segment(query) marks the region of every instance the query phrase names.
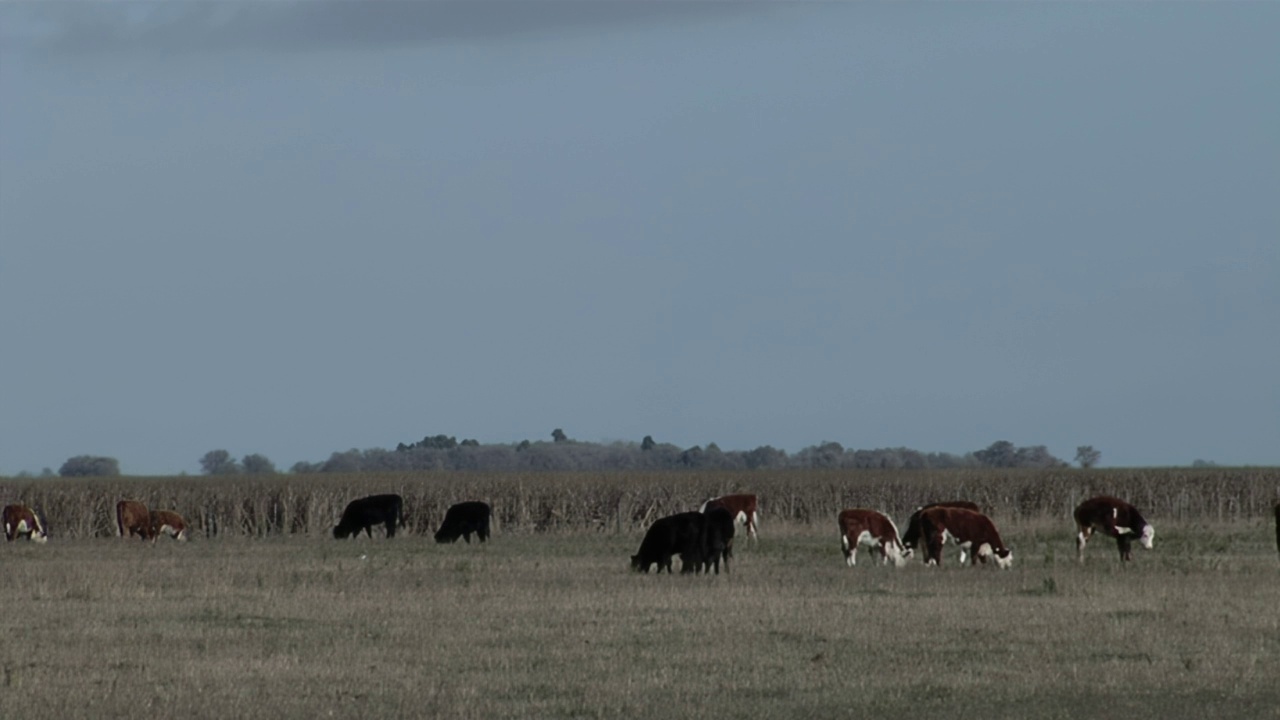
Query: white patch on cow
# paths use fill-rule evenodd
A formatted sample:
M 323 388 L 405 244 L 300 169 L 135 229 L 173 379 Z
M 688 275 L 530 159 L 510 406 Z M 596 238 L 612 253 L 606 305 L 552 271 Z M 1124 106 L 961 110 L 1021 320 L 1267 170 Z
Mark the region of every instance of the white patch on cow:
M 846 564 L 850 567 L 856 566 L 856 546 L 851 548 L 847 535 L 842 532 L 841 535 L 841 543 L 843 552 L 846 558 Z
M 1013 560 L 1013 555 L 1010 550 L 1003 558 L 999 555 L 994 555 L 994 559 L 997 566 L 1001 569 L 1008 569 L 1012 566 Z
M 1115 528 L 1116 532 L 1120 535 L 1129 534 L 1133 534 L 1131 528 L 1116 525 Z
M 746 512 L 740 510 L 737 514 L 734 519 L 735 523 L 746 525 L 749 523 L 749 518 Z
M 748 527 L 749 535 L 753 540 L 756 536 L 758 521 L 758 514 L 754 510 L 750 515 L 750 521 Z
M 1153 525 L 1147 524 L 1144 528 L 1140 540 L 1140 542 L 1144 548 L 1152 550 L 1155 531 Z
M 167 524 L 163 524 L 159 529 L 159 532 L 169 535 L 172 538 L 178 541 L 187 541 L 187 536 L 186 529 L 184 528 L 180 531 L 173 527 Z

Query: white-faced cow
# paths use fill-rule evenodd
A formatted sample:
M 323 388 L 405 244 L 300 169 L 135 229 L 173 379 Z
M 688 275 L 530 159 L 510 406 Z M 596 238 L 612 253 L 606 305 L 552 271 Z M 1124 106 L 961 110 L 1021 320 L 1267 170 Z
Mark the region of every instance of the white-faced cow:
M 117 527 L 120 537 L 125 539 L 137 536 L 145 540 L 152 538 L 151 530 L 150 513 L 145 503 L 134 500 L 122 500 L 117 503 L 116 510 Z
M 936 507 L 947 507 L 967 509 L 981 513 L 980 507 L 976 503 L 961 500 L 930 503 L 916 509 L 909 519 L 906 532 L 901 538 L 903 546 L 912 552 L 918 548 L 922 534 L 921 528 L 920 517 L 923 511 Z M 925 558 L 927 562 L 927 552 Z
M 758 504 L 756 494 L 734 494 L 713 498 L 707 501 L 701 506 L 700 512 L 706 513 L 709 508 L 721 507 L 727 510 L 735 520 L 745 526 L 750 540 L 755 542 L 757 535 L 757 514 Z
M 921 515 L 921 529 L 928 553 L 927 565 L 941 565 L 943 547 L 948 541 L 953 542 L 961 548 L 960 563 L 964 564 L 967 555 L 972 554 L 972 563 L 993 561 L 998 568 L 1007 569 L 1012 565 L 1012 552 L 1004 544 L 993 522 L 981 513 L 963 508 L 935 507 L 923 511 Z
M 907 563 L 913 551 L 904 547 L 900 539 L 896 526 L 891 519 L 878 511 L 858 508 L 844 510 L 838 516 L 838 525 L 840 530 L 842 547 L 848 566 L 852 567 L 856 566 L 856 553 L 859 545 L 865 545 L 872 549 L 878 549 L 884 564 L 891 562 L 896 566 L 901 567 Z
M 366 497 L 351 501 L 346 507 L 339 522 L 333 529 L 335 539 L 345 539 L 349 537 L 356 537 L 363 531 L 372 539 L 372 527 L 376 525 L 384 525 L 387 539 L 394 538 L 397 526 L 404 526 L 403 499 L 397 494 L 380 494 Z
M 1142 516 L 1136 508 L 1127 502 L 1111 496 L 1098 496 L 1085 501 L 1074 510 L 1074 517 L 1078 530 L 1077 537 L 1078 561 L 1084 562 L 1084 550 L 1088 540 L 1094 531 L 1099 531 L 1116 539 L 1121 561 L 1132 560 L 1132 541 L 1136 538 L 1145 549 L 1152 549 L 1155 530 Z
M 188 529 L 184 518 L 176 512 L 166 510 L 150 511 L 150 529 L 153 543 L 162 535 L 167 535 L 175 540 L 184 542 L 188 540 Z
M 491 507 L 486 503 L 478 501 L 469 501 L 452 505 L 447 511 L 441 526 L 434 536 L 436 543 L 454 543 L 460 536 L 469 545 L 471 533 L 475 533 L 480 542 L 485 542 L 490 536 Z
M 18 537 L 23 537 L 30 541 L 43 544 L 47 541 L 47 528 L 40 515 L 27 506 L 18 504 L 13 504 L 4 507 L 2 515 L 6 541 L 12 541 Z
M 704 532 L 707 517 L 701 512 L 685 512 L 657 519 L 648 529 L 637 553 L 631 557 L 631 567 L 638 572 L 648 573 L 651 566 L 656 564 L 659 575 L 663 569 L 672 574 L 672 557 L 680 555 L 682 563 L 682 573 L 696 573 L 702 568 L 704 557 L 703 550 Z

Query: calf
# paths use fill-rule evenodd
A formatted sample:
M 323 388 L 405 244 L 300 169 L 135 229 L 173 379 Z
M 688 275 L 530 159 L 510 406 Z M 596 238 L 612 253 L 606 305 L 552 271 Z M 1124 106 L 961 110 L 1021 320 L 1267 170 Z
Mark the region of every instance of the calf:
M 478 501 L 471 501 L 454 504 L 448 509 L 441 526 L 434 536 L 437 543 L 453 543 L 461 536 L 469 545 L 471 533 L 475 533 L 480 542 L 486 542 L 490 535 L 491 507 L 486 503 Z
M 842 547 L 848 566 L 853 568 L 856 564 L 856 552 L 860 544 L 879 550 L 884 564 L 892 561 L 896 567 L 905 566 L 913 552 L 904 546 L 899 537 L 897 529 L 891 519 L 878 511 L 867 509 L 847 509 L 838 514 L 838 525 L 840 530 Z
M 24 505 L 15 504 L 4 507 L 2 513 L 5 536 L 7 541 L 11 541 L 20 536 L 24 537 L 29 541 L 44 544 L 47 540 L 47 528 L 41 517 L 35 511 Z
M 130 538 L 136 535 L 144 540 L 151 539 L 151 531 L 150 512 L 144 503 L 134 500 L 122 500 L 117 503 L 116 509 L 117 529 L 121 538 Z
M 358 536 L 362 529 L 372 540 L 372 527 L 380 524 L 385 526 L 387 539 L 394 538 L 397 526 L 404 526 L 403 499 L 397 494 L 381 494 L 366 497 L 351 501 L 346 507 L 339 522 L 333 529 L 333 534 L 336 539 Z
M 1155 528 L 1145 520 L 1136 508 L 1127 502 L 1111 496 L 1099 496 L 1084 501 L 1074 510 L 1074 517 L 1078 530 L 1077 539 L 1078 560 L 1083 564 L 1085 545 L 1095 529 L 1115 538 L 1122 562 L 1132 560 L 1132 540 L 1136 537 L 1144 548 L 1152 550 Z
M 188 530 L 187 525 L 183 517 L 174 511 L 161 510 L 150 512 L 150 529 L 153 543 L 162 535 L 167 535 L 175 540 L 184 542 L 188 540 Z
M 1012 553 L 1004 544 L 992 521 L 982 513 L 962 508 L 936 507 L 921 512 L 921 529 L 926 545 L 928 556 L 927 563 L 941 565 L 943 546 L 949 539 L 961 548 L 960 563 L 964 564 L 967 554 L 972 553 L 972 563 L 975 567 L 979 561 L 985 563 L 991 560 L 1000 568 L 1007 569 L 1012 565 Z
M 726 509 L 735 520 L 743 524 L 746 528 L 748 536 L 751 541 L 756 541 L 757 515 L 758 502 L 755 494 L 735 494 L 722 496 L 710 499 L 701 506 L 700 511 L 704 513 L 710 508 L 719 507 Z
M 703 542 L 706 516 L 699 512 L 685 512 L 657 519 L 649 528 L 636 555 L 631 556 L 631 565 L 634 570 L 645 573 L 656 563 L 658 574 L 665 568 L 668 573 L 672 573 L 672 557 L 679 554 L 682 562 L 682 573 L 694 573 L 701 569 L 704 558 Z
M 729 562 L 732 556 L 732 550 L 736 521 L 729 511 L 719 506 L 703 513 L 703 526 L 700 547 L 702 557 L 701 570 L 709 574 L 713 571 L 718 575 L 722 561 L 726 574 L 729 574 Z
M 947 501 L 927 504 L 919 508 L 910 516 L 906 533 L 902 537 L 902 544 L 907 550 L 914 551 L 918 546 L 922 533 L 920 519 L 921 514 L 926 510 L 936 507 L 945 507 L 960 508 L 980 512 L 980 507 L 975 503 L 967 501 Z

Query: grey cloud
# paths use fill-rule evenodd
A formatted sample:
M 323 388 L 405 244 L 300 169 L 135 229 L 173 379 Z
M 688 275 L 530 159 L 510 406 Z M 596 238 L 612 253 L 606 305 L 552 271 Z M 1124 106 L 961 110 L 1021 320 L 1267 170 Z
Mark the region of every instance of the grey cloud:
M 23 27 L 40 29 L 35 38 L 37 46 L 61 54 L 90 54 L 124 52 L 197 53 L 236 50 L 287 52 L 414 46 L 435 42 L 480 42 L 514 36 L 689 22 L 764 9 L 766 4 L 734 2 L 647 0 L 381 0 L 360 2 L 350 0 L 292 2 L 205 2 L 146 5 L 71 3 L 36 9 L 28 6 Z

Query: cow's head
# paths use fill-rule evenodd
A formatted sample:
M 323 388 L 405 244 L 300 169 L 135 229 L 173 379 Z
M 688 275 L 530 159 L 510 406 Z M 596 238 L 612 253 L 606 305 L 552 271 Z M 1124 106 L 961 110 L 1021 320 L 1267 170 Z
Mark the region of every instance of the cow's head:
M 30 537 L 31 540 L 37 543 L 42 544 L 46 543 L 48 538 L 47 525 L 44 523 L 42 518 L 37 518 L 37 525 Z
M 631 555 L 631 570 L 639 572 L 647 572 L 648 566 L 642 562 L 641 555 Z
M 983 543 L 976 551 L 977 558 L 985 564 L 989 561 L 994 563 L 999 569 L 1008 569 L 1012 566 L 1013 560 L 1012 552 L 1007 548 L 1002 547 L 998 549 L 993 549 L 989 543 Z
M 1152 549 L 1155 531 L 1153 526 L 1149 524 L 1146 524 L 1143 529 L 1139 541 L 1145 549 Z
M 345 539 L 349 537 L 351 533 L 349 529 L 341 525 L 336 525 L 333 530 L 334 539 Z
M 992 553 L 992 558 L 998 568 L 1003 569 L 1009 569 L 1013 563 L 1013 556 L 1011 551 L 1007 548 L 1000 548 Z
M 896 567 L 905 567 L 913 555 L 913 549 L 906 547 L 898 542 L 888 542 L 885 546 L 885 553 L 886 559 L 891 560 Z

